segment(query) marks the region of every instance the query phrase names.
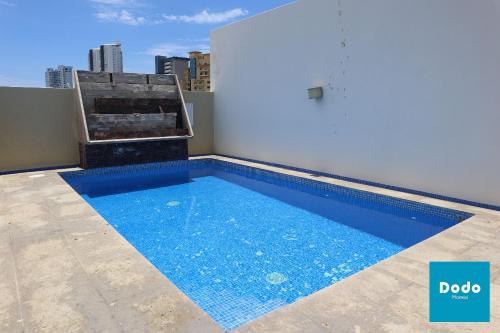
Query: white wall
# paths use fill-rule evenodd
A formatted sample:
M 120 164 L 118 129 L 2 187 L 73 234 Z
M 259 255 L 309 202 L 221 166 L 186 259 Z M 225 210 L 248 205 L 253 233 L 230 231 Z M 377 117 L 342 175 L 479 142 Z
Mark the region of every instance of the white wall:
M 374 0 L 304 0 L 219 29 L 212 33 L 212 86 L 215 93 L 214 148 L 216 153 L 256 159 L 312 169 L 482 202 L 500 205 L 500 0 Z M 325 95 L 322 101 L 308 100 L 306 89 L 317 85 L 323 86 Z

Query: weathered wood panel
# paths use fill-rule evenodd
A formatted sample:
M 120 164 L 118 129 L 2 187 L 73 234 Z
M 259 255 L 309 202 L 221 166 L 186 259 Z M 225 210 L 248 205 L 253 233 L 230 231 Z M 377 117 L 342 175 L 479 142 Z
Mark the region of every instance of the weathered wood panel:
M 129 98 L 130 94 L 129 92 L 122 92 L 118 93 L 112 93 L 114 94 L 105 93 L 85 94 L 82 96 L 82 100 L 86 115 L 96 113 L 95 107 L 96 103 L 95 104 L 96 98 Z M 148 93 L 136 93 L 132 95 L 136 98 L 141 98 L 166 99 L 177 99 L 177 93 L 167 92 L 169 93 L 161 92 L 150 92 Z M 170 108 L 166 108 L 168 110 L 164 112 L 169 112 Z
M 185 136 L 189 134 L 188 129 L 183 128 L 182 104 L 178 87 L 176 85 L 175 76 L 169 75 L 151 75 L 131 73 L 98 73 L 83 71 L 79 71 L 78 74 L 83 105 L 88 127 L 89 137 L 93 140 L 100 140 L 142 138 L 172 136 Z
M 150 113 L 176 113 L 180 111 L 181 105 L 180 100 L 176 99 L 152 98 L 117 98 L 99 97 L 95 99 L 95 113 L 102 114 L 120 114 L 143 113 L 143 114 Z
M 121 124 L 125 125 L 128 124 L 131 126 L 146 126 L 150 125 L 153 126 L 159 123 L 169 125 L 169 128 L 175 127 L 177 114 L 175 113 L 159 113 L 155 114 L 97 114 L 89 115 L 89 119 L 93 121 L 93 127 L 96 124 Z
M 90 132 L 91 140 L 116 140 L 144 138 L 153 138 L 173 136 L 184 136 L 188 135 L 187 129 L 180 129 L 173 128 L 169 129 L 152 129 L 137 131 L 133 131 L 116 129 L 112 132 L 106 131 L 94 131 Z
M 147 76 L 146 74 L 126 73 L 113 73 L 112 76 L 112 82 L 116 84 L 118 83 L 139 84 L 147 84 L 148 80 L 147 81 Z
M 110 83 L 88 82 L 84 82 L 80 84 L 81 93 L 88 93 L 105 91 L 112 92 L 117 92 L 121 91 L 133 93 L 142 92 L 178 92 L 177 86 L 167 85 L 158 85 L 136 84 L 118 83 L 114 84 Z M 135 97 L 131 95 L 130 97 Z
M 77 73 L 80 84 L 89 82 L 98 83 L 107 83 L 111 82 L 111 80 L 110 73 L 102 72 L 79 71 L 78 71 L 77 72 Z
M 175 78 L 173 75 L 157 74 L 150 74 L 148 75 L 149 79 L 149 83 L 155 85 L 176 85 Z
M 165 113 L 163 114 L 97 114 L 89 115 L 88 120 L 88 127 L 90 137 L 95 140 L 104 139 L 112 139 L 135 138 L 157 136 L 171 135 L 177 131 L 169 131 L 176 128 L 177 122 L 177 113 Z
M 95 98 L 99 97 L 104 98 L 155 98 L 174 99 L 178 97 L 177 92 L 159 92 L 155 91 L 147 92 L 141 92 L 131 93 L 127 91 L 117 91 L 111 92 L 101 91 L 103 92 L 96 91 L 91 92 L 87 92 L 81 96 L 82 98 L 89 97 Z

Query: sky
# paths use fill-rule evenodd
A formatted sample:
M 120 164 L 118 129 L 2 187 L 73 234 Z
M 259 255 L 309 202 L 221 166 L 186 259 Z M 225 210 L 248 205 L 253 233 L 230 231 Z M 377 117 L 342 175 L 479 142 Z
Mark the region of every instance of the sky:
M 88 69 L 87 58 L 89 49 L 104 43 L 121 42 L 123 53 L 125 72 L 154 73 L 154 55 L 159 54 L 169 56 L 186 56 L 187 52 L 192 50 L 209 51 L 209 35 L 211 30 L 291 2 L 291 0 L 114 0 L 0 0 L 0 86 L 44 86 L 44 72 L 47 67 L 56 67 L 61 64 L 72 66 L 79 69 Z

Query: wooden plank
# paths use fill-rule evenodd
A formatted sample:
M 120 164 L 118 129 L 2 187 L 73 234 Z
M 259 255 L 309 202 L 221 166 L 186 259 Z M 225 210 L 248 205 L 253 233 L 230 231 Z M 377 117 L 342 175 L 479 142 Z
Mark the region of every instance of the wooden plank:
M 88 123 L 89 135 L 93 138 L 99 137 L 101 139 L 121 138 L 148 137 L 154 132 L 161 136 L 160 134 L 172 129 L 176 129 L 176 119 L 177 115 L 173 112 L 168 114 L 143 114 L 137 115 L 97 114 L 88 116 Z
M 178 99 L 152 98 L 119 98 L 97 97 L 95 99 L 95 113 L 104 114 L 119 114 L 142 113 L 167 113 L 171 112 L 176 113 L 180 110 L 181 104 Z
M 172 129 L 151 130 L 138 132 L 122 132 L 116 131 L 114 132 L 94 131 L 90 134 L 91 140 L 113 140 L 126 139 L 149 138 L 154 138 L 176 136 L 184 136 L 188 135 L 187 129 L 177 129 Z
M 86 115 L 95 113 L 95 97 L 93 96 L 88 96 L 82 95 L 82 103 L 84 108 L 84 112 Z
M 116 83 L 117 84 L 105 83 L 85 82 L 80 84 L 80 88 L 83 93 L 97 91 L 118 91 L 141 92 L 148 92 L 152 91 L 157 92 L 177 92 L 177 86 L 165 85 L 154 85 L 138 84 Z
M 155 125 L 168 126 L 168 128 L 175 127 L 177 114 L 175 113 L 160 113 L 156 114 L 94 114 L 89 116 L 89 119 L 93 126 L 101 124 L 108 126 L 120 125 L 127 126 L 134 126 L 139 127 L 144 124 L 148 125 L 150 124 Z
M 132 98 L 96 97 L 96 105 L 101 107 L 112 106 L 121 106 L 125 107 L 132 106 L 143 107 L 147 107 L 151 106 L 155 107 L 159 105 L 181 105 L 180 100 L 176 99 L 160 98 Z
M 149 84 L 156 85 L 176 85 L 175 79 L 173 75 L 159 74 L 150 74 L 148 75 L 149 79 Z
M 147 84 L 147 76 L 146 74 L 126 73 L 113 73 L 112 76 L 112 82 L 116 84 L 120 83 L 135 84 Z
M 177 113 L 167 113 L 165 114 L 141 114 L 137 115 L 129 114 L 96 114 L 88 116 L 89 135 L 94 140 L 104 140 L 115 139 L 134 138 L 157 137 L 170 136 L 185 135 L 183 129 L 176 129 Z
M 163 112 L 168 113 L 176 113 L 178 116 L 177 123 L 178 127 L 182 127 L 182 122 L 180 110 L 182 104 L 179 98 L 179 91 L 176 85 L 175 76 L 169 75 L 150 75 L 130 73 L 113 73 L 111 76 L 113 82 L 111 82 L 109 73 L 99 73 L 84 71 L 79 71 L 78 74 L 80 79 L 80 88 L 84 110 L 87 119 L 89 115 L 96 114 L 130 114 L 134 113 L 151 114 Z M 150 78 L 151 85 L 147 83 Z
M 90 94 L 82 94 L 82 98 L 84 101 L 84 105 L 86 105 L 85 101 L 91 101 L 92 104 L 95 104 L 95 98 L 125 98 L 123 99 L 132 98 L 155 99 L 177 99 L 177 93 L 167 92 L 148 92 L 150 93 L 143 92 L 135 93 L 131 95 L 129 92 L 125 92 L 121 91 L 121 92 L 108 93 L 102 92 L 97 92 Z
M 111 82 L 110 73 L 104 72 L 99 72 L 81 71 L 77 71 L 77 74 L 79 79 L 80 85 L 83 83 L 93 82 L 95 83 L 99 82 L 100 83 L 107 83 Z

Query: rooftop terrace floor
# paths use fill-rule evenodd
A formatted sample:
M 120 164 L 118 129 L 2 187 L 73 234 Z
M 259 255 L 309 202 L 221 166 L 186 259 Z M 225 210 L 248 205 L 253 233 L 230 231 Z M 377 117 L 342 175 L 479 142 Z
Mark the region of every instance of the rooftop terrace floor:
M 123 238 L 58 175 L 61 170 L 0 175 L 0 332 L 222 332 L 222 328 L 178 289 Z M 215 156 L 209 157 L 372 192 L 468 212 L 474 216 L 430 238 L 331 286 L 238 328 L 236 332 L 491 332 L 500 331 L 500 212 L 324 177 L 316 177 L 309 174 L 256 163 Z M 491 261 L 491 323 L 428 323 L 428 263 L 432 261 Z

